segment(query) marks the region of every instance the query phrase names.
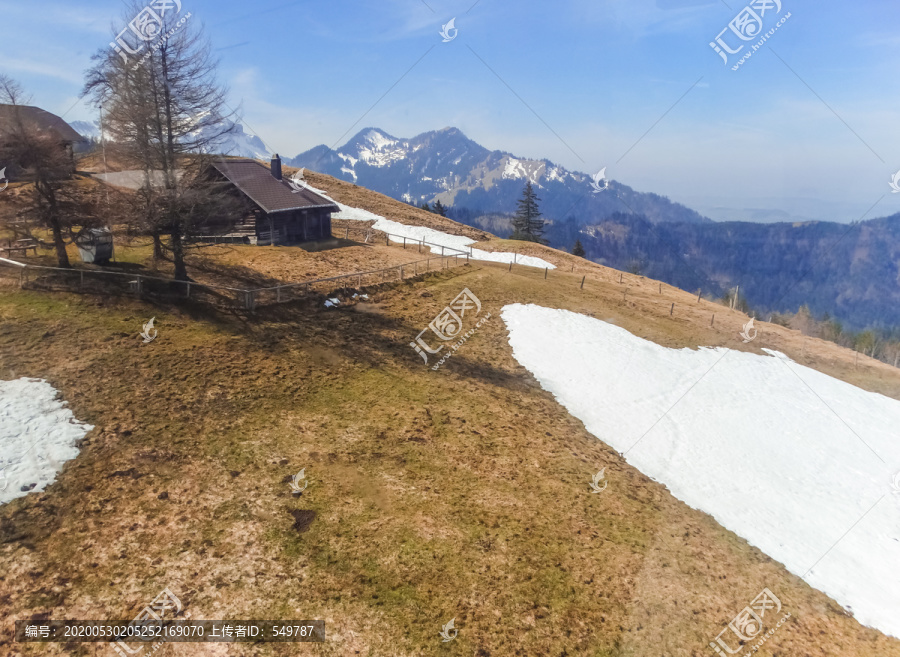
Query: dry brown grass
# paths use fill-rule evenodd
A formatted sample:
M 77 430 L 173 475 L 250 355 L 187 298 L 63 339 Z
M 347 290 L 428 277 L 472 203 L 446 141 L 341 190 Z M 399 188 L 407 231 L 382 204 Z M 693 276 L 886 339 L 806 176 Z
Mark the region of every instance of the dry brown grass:
M 737 349 L 779 348 L 804 364 L 900 398 L 898 371 L 866 358 L 853 370 L 851 353 L 828 343 L 806 344 L 792 332 L 762 323 L 758 340 L 744 346 L 736 335 L 746 318 L 677 290 L 632 277 L 625 302 L 617 280 L 581 283 L 578 275 L 513 267 L 474 265 L 463 270 L 377 292 L 368 306 L 335 310 L 301 306 L 273 308 L 248 317 L 206 316 L 189 309 L 149 307 L 137 302 L 15 292 L 0 294 L 0 368 L 5 378 L 38 375 L 58 386 L 78 418 L 98 425 L 81 454 L 46 492 L 27 496 L 0 509 L 0 614 L 11 620 L 44 613 L 56 618 L 129 618 L 167 584 L 177 592 L 195 618 L 326 618 L 329 641 L 319 646 L 178 644 L 156 654 L 301 655 L 707 655 L 707 643 L 764 585 L 776 591 L 794 618 L 770 640 L 763 655 L 900 656 L 900 643 L 859 625 L 833 602 L 707 516 L 677 501 L 583 429 L 512 357 L 499 311 L 505 303 L 536 303 L 591 314 L 666 346 L 726 345 Z M 494 318 L 439 372 L 428 370 L 407 343 L 464 285 L 475 291 Z M 283 479 L 304 466 L 312 484 L 302 498 L 292 498 Z M 585 481 L 603 465 L 612 484 L 604 495 L 590 495 Z M 144 346 L 136 334 L 151 313 L 156 315 L 160 338 Z M 318 512 L 308 532 L 297 534 L 292 528 L 296 508 Z M 56 654 L 62 651 L 2 643 L 2 654 Z M 436 631 L 454 615 L 461 635 L 442 645 Z M 92 654 L 73 646 L 68 654 Z
M 370 291 L 371 302 L 328 310 L 312 304 L 277 306 L 252 315 L 221 313 L 200 306 L 0 290 L 0 376 L 45 378 L 58 388 L 78 419 L 97 425 L 80 454 L 47 490 L 0 507 L 0 616 L 10 621 L 44 615 L 56 618 L 131 618 L 166 585 L 178 594 L 194 618 L 325 618 L 327 644 L 179 644 L 165 647 L 156 655 L 392 655 L 695 657 L 712 655 L 707 643 L 765 586 L 776 592 L 793 618 L 766 643 L 762 656 L 900 657 L 900 642 L 861 626 L 836 604 L 705 514 L 684 505 L 583 429 L 513 358 L 499 310 L 508 303 L 534 303 L 592 315 L 667 347 L 725 346 L 748 351 L 776 348 L 802 364 L 900 400 L 899 370 L 828 343 L 761 321 L 757 340 L 744 345 L 737 334 L 748 317 L 667 285 L 618 272 L 535 245 L 513 244 L 516 250 L 553 260 L 558 271 L 480 264 Z M 320 257 L 287 249 L 240 247 L 214 260 L 227 273 L 275 278 L 315 274 L 411 254 L 397 247 L 353 247 Z M 493 317 L 438 373 L 428 369 L 408 343 L 463 286 L 475 292 Z M 93 654 L 95 646 L 13 644 L 0 636 L 0 654 Z M 301 498 L 293 498 L 284 479 L 304 467 L 311 484 Z M 603 495 L 590 495 L 586 482 L 602 466 L 611 484 Z M 156 315 L 159 338 L 145 346 L 137 334 L 148 317 Z M 437 631 L 453 616 L 461 632 L 455 641 L 442 645 Z M 296 533 L 292 510 L 317 512 L 308 532 Z M 378 212 L 380 198 L 353 203 Z
M 494 236 L 486 232 L 420 209 L 371 191 L 365 188 L 326 175 L 311 171 L 304 171 L 304 178 L 314 187 L 324 191 L 335 200 L 346 205 L 364 209 L 397 222 L 409 225 L 426 226 L 449 234 L 466 236 L 477 241 L 488 240 Z M 284 171 L 286 176 L 291 175 L 298 170 L 285 166 Z

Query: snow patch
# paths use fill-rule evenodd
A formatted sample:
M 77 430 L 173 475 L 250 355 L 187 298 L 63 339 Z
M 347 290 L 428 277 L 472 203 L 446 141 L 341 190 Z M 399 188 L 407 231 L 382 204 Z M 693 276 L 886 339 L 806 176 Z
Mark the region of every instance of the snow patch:
M 515 158 L 509 157 L 505 165 L 502 175 L 502 179 L 514 179 L 526 177 L 525 169 L 521 162 Z
M 431 253 L 441 254 L 441 246 L 469 253 L 471 259 L 485 261 L 497 262 L 506 264 L 512 262 L 523 265 L 542 268 L 555 269 L 554 265 L 538 257 L 499 252 L 489 252 L 469 247 L 476 242 L 468 237 L 452 235 L 422 226 L 412 226 L 392 221 L 363 209 L 350 207 L 335 201 L 323 191 L 315 188 L 304 182 L 306 188 L 336 204 L 341 212 L 333 214 L 333 218 L 343 220 L 374 221 L 373 228 L 395 236 L 404 237 L 413 241 L 431 242 Z
M 355 167 L 355 166 L 359 160 L 349 155 L 342 153 L 338 153 L 339 157 L 350 164 L 350 167 Z
M 675 497 L 714 516 L 717 521 L 786 566 L 788 570 L 849 608 L 860 622 L 900 638 L 900 497 L 891 494 L 892 475 L 900 468 L 900 402 L 859 388 L 793 362 L 782 353 L 765 349 L 767 356 L 720 348 L 670 349 L 640 338 L 619 327 L 572 312 L 514 303 L 501 310 L 515 357 L 594 435 L 625 455 L 627 461 L 653 479 L 666 485 Z
M 76 457 L 80 451 L 74 444 L 95 427 L 76 420 L 63 401 L 58 400 L 58 391 L 44 380 L 21 378 L 16 380 L 0 381 L 0 477 L 0 505 L 33 492 L 43 491 L 53 481 L 65 462 Z M 33 484 L 34 488 L 26 491 L 20 489 Z
M 398 142 L 388 138 L 376 130 L 370 130 L 365 136 L 365 140 L 373 146 L 376 150 L 380 150 L 388 146 L 392 146 Z

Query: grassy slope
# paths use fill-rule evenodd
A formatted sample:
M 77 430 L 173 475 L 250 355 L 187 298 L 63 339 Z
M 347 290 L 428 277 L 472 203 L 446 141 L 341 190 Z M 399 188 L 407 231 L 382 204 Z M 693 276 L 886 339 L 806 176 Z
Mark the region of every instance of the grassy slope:
M 740 349 L 776 348 L 807 365 L 874 391 L 900 398 L 898 371 L 835 346 L 760 322 L 760 338 L 745 346 L 736 335 L 747 318 L 666 285 L 619 273 L 537 245 L 528 246 L 561 267 L 544 280 L 542 271 L 479 264 L 375 292 L 371 303 L 331 310 L 301 304 L 261 310 L 253 316 L 222 314 L 190 306 L 0 289 L 0 377 L 44 377 L 59 388 L 78 418 L 96 425 L 78 459 L 68 463 L 52 487 L 0 507 L 0 616 L 11 620 L 46 613 L 55 618 L 131 618 L 165 585 L 175 590 L 195 618 L 326 618 L 329 642 L 319 646 L 188 644 L 164 647 L 157 655 L 504 655 L 688 656 L 713 654 L 706 644 L 766 585 L 777 593 L 794 618 L 765 645 L 761 655 L 900 656 L 900 643 L 857 623 L 835 604 L 703 514 L 688 508 L 627 464 L 565 412 L 512 357 L 499 312 L 507 303 L 530 302 L 592 314 L 666 346 L 724 345 Z M 428 370 L 407 343 L 466 285 L 477 294 L 494 318 L 438 372 Z M 309 180 L 346 201 L 412 224 L 422 212 L 358 188 L 334 191 L 323 177 L 307 173 Z M 12 644 L 0 636 L 0 654 L 92 654 L 94 646 L 46 649 Z M 285 478 L 305 467 L 311 486 L 301 498 L 291 498 Z M 292 509 L 313 509 L 318 515 L 305 534 L 292 529 Z M 603 466 L 611 485 L 602 495 L 591 495 L 586 482 Z M 156 342 L 144 346 L 136 333 L 153 314 L 160 332 Z M 436 632 L 453 616 L 461 632 L 455 641 L 443 645 Z M 278 249 L 278 277 L 294 276 Z M 429 216 L 438 228 L 454 233 L 451 223 Z M 497 248 L 520 249 L 521 245 L 491 239 Z M 269 250 L 255 249 L 258 270 Z
M 15 501 L 0 510 L 0 615 L 11 620 L 45 612 L 55 618 L 130 618 L 165 585 L 177 592 L 195 618 L 326 618 L 329 642 L 320 646 L 177 644 L 155 654 L 304 655 L 707 655 L 707 642 L 766 585 L 778 594 L 794 618 L 769 641 L 761 655 L 900 656 L 900 643 L 860 626 L 836 605 L 703 514 L 689 508 L 622 461 L 615 452 L 585 432 L 512 358 L 498 311 L 507 303 L 532 302 L 590 313 L 668 346 L 721 344 L 748 349 L 735 338 L 741 316 L 722 317 L 714 330 L 695 319 L 713 308 L 689 309 L 689 295 L 635 280 L 625 303 L 617 283 L 590 282 L 581 291 L 578 276 L 555 272 L 545 283 L 541 272 L 477 265 L 376 294 L 371 305 L 327 311 L 318 307 L 278 307 L 251 317 L 207 316 L 201 311 L 71 296 L 14 292 L 0 293 L 0 370 L 5 378 L 37 375 L 57 385 L 79 419 L 98 425 L 81 454 L 46 492 Z M 428 370 L 407 343 L 465 285 L 474 291 L 494 317 L 439 373 Z M 866 362 L 855 372 L 860 384 L 898 396 L 900 383 L 894 371 Z M 751 347 L 776 346 L 799 358 L 800 342 L 790 331 L 771 339 L 765 324 Z M 292 498 L 284 478 L 304 467 L 312 483 L 302 498 Z M 836 347 L 821 343 L 823 369 L 851 368 Z M 318 515 L 306 533 L 293 531 L 291 509 L 313 509 Z M 145 346 L 136 335 L 150 314 L 156 315 L 160 338 Z M 610 485 L 603 495 L 589 495 L 589 476 L 605 465 Z M 436 632 L 453 616 L 461 634 L 443 645 Z M 54 653 L 5 643 L 0 653 Z M 680 312 L 669 318 L 669 302 L 676 301 Z M 68 654 L 93 654 L 74 646 Z

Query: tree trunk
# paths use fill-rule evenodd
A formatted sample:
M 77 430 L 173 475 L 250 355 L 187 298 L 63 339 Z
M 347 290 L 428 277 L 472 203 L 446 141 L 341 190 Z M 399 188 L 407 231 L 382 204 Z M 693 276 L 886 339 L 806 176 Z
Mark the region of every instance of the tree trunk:
M 51 226 L 58 262 L 58 266 L 61 268 L 70 268 L 70 262 L 67 253 L 65 244 L 63 239 L 62 232 L 59 222 L 55 217 L 51 221 Z
M 154 250 L 153 248 L 153 256 L 156 261 L 163 259 L 163 247 L 159 232 L 154 230 L 152 234 Z
M 39 203 L 45 203 L 42 214 L 46 223 L 51 229 L 58 261 L 58 267 L 63 268 L 70 268 L 70 265 L 63 236 L 55 190 L 48 180 L 39 178 L 35 183 L 35 190 Z
M 176 280 L 183 281 L 189 280 L 187 273 L 185 261 L 183 240 L 180 231 L 177 229 L 172 231 L 171 236 L 173 259 L 175 270 L 174 275 Z

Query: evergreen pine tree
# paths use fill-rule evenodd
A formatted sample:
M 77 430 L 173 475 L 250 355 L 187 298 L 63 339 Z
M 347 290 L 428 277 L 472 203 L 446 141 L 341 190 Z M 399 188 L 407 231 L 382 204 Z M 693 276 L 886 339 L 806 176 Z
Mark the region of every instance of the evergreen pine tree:
M 438 200 L 436 200 L 432 208 L 432 211 L 437 214 L 443 217 L 446 217 L 446 207 Z
M 580 239 L 577 238 L 572 250 L 572 254 L 578 257 L 585 257 L 585 251 L 582 244 L 581 245 Z
M 421 206 L 420 205 L 420 209 L 430 212 L 432 212 L 432 208 L 429 206 L 427 202 L 423 202 Z
M 547 242 L 542 236 L 544 231 L 544 221 L 541 217 L 538 204 L 539 198 L 534 191 L 531 182 L 527 181 L 521 198 L 517 203 L 517 212 L 512 219 L 513 231 L 511 239 L 523 240 L 543 243 Z

